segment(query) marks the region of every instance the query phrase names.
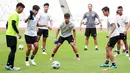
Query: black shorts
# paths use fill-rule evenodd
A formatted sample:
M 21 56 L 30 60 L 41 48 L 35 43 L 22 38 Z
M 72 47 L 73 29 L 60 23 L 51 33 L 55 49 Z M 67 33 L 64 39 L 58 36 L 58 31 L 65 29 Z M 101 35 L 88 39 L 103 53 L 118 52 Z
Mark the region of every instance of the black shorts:
M 92 37 L 96 37 L 97 35 L 96 28 L 86 28 L 85 32 L 85 36 L 89 37 L 91 34 Z
M 49 33 L 48 29 L 38 29 L 37 35 L 39 36 L 43 35 L 43 37 L 48 37 L 48 31 Z
M 6 35 L 6 41 L 7 47 L 17 46 L 17 37 L 16 36 L 12 36 Z
M 120 33 L 120 40 L 126 41 L 127 39 L 127 35 L 123 34 L 125 33 Z
M 109 40 L 108 44 L 106 44 L 110 47 L 114 48 L 115 44 L 119 41 L 117 40 L 120 40 L 120 34 L 119 36 L 111 37 Z
M 62 43 L 66 40 L 67 40 L 69 44 L 74 41 L 72 34 L 71 36 L 65 38 L 60 36 L 58 40 L 58 43 L 64 44 Z
M 39 41 L 37 41 L 37 36 L 31 36 L 25 35 L 25 38 L 26 44 L 33 44 Z

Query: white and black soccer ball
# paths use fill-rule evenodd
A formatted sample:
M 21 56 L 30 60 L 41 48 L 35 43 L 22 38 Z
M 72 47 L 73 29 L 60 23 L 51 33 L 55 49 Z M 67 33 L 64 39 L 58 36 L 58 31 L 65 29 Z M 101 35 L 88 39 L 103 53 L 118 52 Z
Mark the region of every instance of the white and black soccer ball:
M 19 50 L 23 50 L 24 49 L 24 45 L 20 44 L 18 47 Z
M 52 64 L 52 68 L 55 69 L 59 69 L 60 67 L 60 62 L 56 61 L 53 61 Z
M 85 25 L 87 24 L 87 18 L 85 18 L 84 20 L 83 18 L 82 24 Z

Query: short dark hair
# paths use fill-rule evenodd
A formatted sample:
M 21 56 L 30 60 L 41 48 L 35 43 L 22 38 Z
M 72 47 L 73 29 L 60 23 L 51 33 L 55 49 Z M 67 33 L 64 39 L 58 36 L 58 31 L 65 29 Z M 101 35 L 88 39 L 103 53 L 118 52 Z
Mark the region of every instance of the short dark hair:
M 123 7 L 122 6 L 118 6 L 118 9 L 123 9 Z
M 44 6 L 49 6 L 49 3 L 45 3 Z
M 102 11 L 108 11 L 109 13 L 109 7 L 106 6 L 102 8 Z
M 33 10 L 39 11 L 40 7 L 37 5 L 33 5 Z
M 25 5 L 23 3 L 19 2 L 16 6 L 16 8 L 20 7 L 25 8 Z
M 64 18 L 70 18 L 70 14 L 69 13 L 65 13 L 64 16 Z
M 90 3 L 88 5 L 94 6 Z

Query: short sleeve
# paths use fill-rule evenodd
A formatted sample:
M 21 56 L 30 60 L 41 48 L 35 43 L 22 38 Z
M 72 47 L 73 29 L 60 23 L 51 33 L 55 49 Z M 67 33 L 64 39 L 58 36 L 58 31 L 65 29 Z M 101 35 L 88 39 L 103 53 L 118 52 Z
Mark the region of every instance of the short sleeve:
M 127 24 L 129 21 L 126 15 L 124 18 L 124 22 Z
M 116 22 L 116 19 L 114 18 L 108 18 L 108 21 L 110 25 L 113 24 L 117 23 Z
M 37 20 L 40 20 L 41 13 L 40 10 L 36 16 Z
M 13 14 L 12 19 L 13 20 L 18 21 L 19 19 L 19 15 L 17 14 Z
M 84 20 L 86 18 L 86 14 L 88 13 L 85 13 L 83 17 Z
M 72 22 L 72 29 L 75 29 L 75 26 Z
M 65 24 L 63 23 L 59 25 L 61 26 L 58 27 L 58 29 L 61 29 L 63 24 Z
M 98 18 L 99 18 L 99 16 L 95 11 L 95 17 Z

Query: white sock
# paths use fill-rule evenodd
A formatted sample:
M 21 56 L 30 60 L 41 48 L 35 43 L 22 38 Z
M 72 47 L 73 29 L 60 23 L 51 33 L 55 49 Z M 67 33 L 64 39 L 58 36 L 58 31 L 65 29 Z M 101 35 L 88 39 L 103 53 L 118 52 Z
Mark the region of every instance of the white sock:
M 123 44 L 122 49 L 125 50 L 125 46 Z
M 88 48 L 86 44 L 85 47 L 86 48 Z
M 95 47 L 96 48 L 98 48 L 97 44 Z

